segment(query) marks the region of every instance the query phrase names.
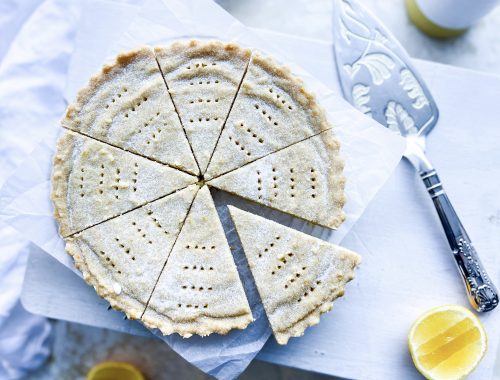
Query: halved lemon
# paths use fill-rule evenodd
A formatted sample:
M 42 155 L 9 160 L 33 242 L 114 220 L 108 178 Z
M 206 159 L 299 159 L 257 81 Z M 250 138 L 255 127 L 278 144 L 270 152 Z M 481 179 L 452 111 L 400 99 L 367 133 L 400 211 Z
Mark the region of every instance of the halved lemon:
M 97 365 L 91 369 L 88 373 L 86 377 L 87 380 L 146 380 L 142 374 L 137 368 L 132 365 L 128 363 L 122 362 L 115 362 L 109 361 L 107 362 L 103 362 Z
M 408 339 L 410 352 L 414 363 L 419 372 L 428 379 L 436 380 L 463 379 L 474 370 L 483 357 L 487 349 L 487 338 L 482 323 L 472 312 L 462 306 L 454 305 L 445 305 L 431 310 L 420 316 L 414 323 L 410 331 Z

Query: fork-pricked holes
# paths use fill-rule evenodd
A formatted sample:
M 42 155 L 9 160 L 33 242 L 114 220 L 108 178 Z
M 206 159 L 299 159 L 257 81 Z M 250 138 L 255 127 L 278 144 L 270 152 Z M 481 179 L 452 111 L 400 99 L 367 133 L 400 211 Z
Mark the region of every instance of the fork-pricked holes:
M 265 109 L 258 104 L 254 104 L 254 108 L 261 114 L 264 119 L 272 125 L 277 127 L 278 126 L 278 122 L 271 116 L 270 112 Z
M 294 172 L 295 172 L 293 168 L 290 168 L 289 171 L 289 179 L 290 197 L 292 198 L 296 197 L 295 196 L 296 183 L 295 182 Z
M 120 91 L 116 93 L 116 95 L 112 97 L 110 101 L 105 105 L 105 109 L 107 109 L 112 105 L 116 103 L 124 94 L 128 92 L 128 89 L 125 87 L 123 87 Z M 147 101 L 147 98 L 146 99 Z
M 111 259 L 106 253 L 106 252 L 101 250 L 100 249 L 99 254 L 113 269 L 115 269 L 118 274 L 122 274 L 122 272 L 121 271 L 116 269 L 116 265 L 115 264 Z
M 208 250 L 213 251 L 217 248 L 216 247 L 215 245 L 209 245 L 193 244 L 191 245 L 189 244 L 185 246 L 185 249 L 190 250 L 199 250 L 203 251 Z
M 138 177 L 139 173 L 139 164 L 136 162 L 134 162 L 133 174 L 132 179 L 133 186 L 132 187 L 133 192 L 136 192 L 137 190 Z
M 158 141 L 157 139 L 157 135 L 161 134 L 162 130 L 155 121 L 156 122 L 159 118 L 162 113 L 158 110 L 154 115 L 150 117 L 147 121 L 143 123 L 143 125 L 138 128 L 137 133 L 142 133 L 143 129 L 144 128 L 148 128 L 154 124 L 155 128 L 151 131 L 149 136 L 145 141 L 146 145 L 149 145 Z M 164 123 L 161 123 L 165 128 L 169 126 L 167 122 L 162 122 Z
M 279 196 L 279 178 L 277 170 L 274 166 L 272 169 L 271 193 L 270 200 Z M 258 199 L 261 200 L 264 198 L 263 182 L 263 178 L 262 174 L 260 170 L 256 170 L 257 178 L 257 183 Z
M 205 291 L 213 291 L 213 287 L 211 286 L 192 285 L 184 284 L 185 285 L 181 285 L 181 289 L 186 290 L 190 290 L 202 292 Z
M 302 170 L 295 167 L 284 168 L 276 166 L 270 169 L 265 167 L 256 171 L 257 191 L 257 196 L 259 200 L 265 199 L 270 202 L 281 200 L 282 202 L 287 197 L 295 199 L 305 200 L 306 196 L 314 199 L 318 198 L 318 181 L 317 170 L 313 168 Z M 264 191 L 269 188 L 269 192 Z
M 262 137 L 258 136 L 256 132 L 249 127 L 246 127 L 244 122 L 239 122 L 239 126 L 242 132 L 243 131 L 244 131 L 250 136 L 261 144 L 265 143 L 264 142 L 264 140 Z
M 272 273 L 272 275 L 273 275 L 285 268 L 286 266 L 291 260 L 294 255 L 292 252 L 289 252 L 285 254 L 281 254 L 277 259 L 277 263 Z M 285 284 L 284 287 L 286 289 L 288 288 L 288 284 Z M 299 275 L 300 278 L 300 272 L 297 272 Z M 306 267 L 303 267 L 304 271 Z
M 169 231 L 165 230 L 159 221 L 155 216 L 153 210 L 149 210 L 148 209 L 147 214 L 151 219 L 154 225 L 159 229 L 166 235 L 169 235 Z
M 98 180 L 99 178 L 98 190 L 99 194 L 103 194 L 104 192 L 104 185 L 105 169 L 105 165 L 103 164 L 100 165 L 99 177 Z M 83 172 L 83 169 L 82 170 Z
M 125 112 L 124 117 L 127 118 L 133 114 L 135 114 L 139 109 L 142 105 L 143 103 L 147 102 L 149 98 L 145 95 L 140 95 L 130 103 L 132 103 L 132 105 L 128 109 L 123 112 Z M 157 117 L 159 114 L 158 112 Z
M 260 170 L 258 170 L 256 171 L 257 177 L 257 183 L 258 199 L 262 199 L 263 197 L 262 190 L 262 179 Z
M 293 108 L 284 98 L 283 100 L 283 95 L 282 95 L 277 91 L 272 88 L 269 88 L 268 90 L 271 95 L 272 93 L 271 97 L 272 95 L 278 103 L 279 104 L 280 104 L 282 108 L 285 108 L 289 110 L 293 110 Z
M 283 269 L 289 261 L 289 258 L 287 258 L 287 255 L 283 255 L 283 256 L 278 258 L 278 262 L 271 273 L 273 275 L 274 275 L 279 271 Z M 297 278 L 301 276 L 301 273 L 299 272 L 296 273 Z M 291 282 L 293 283 L 295 281 L 293 277 Z M 285 288 L 289 288 L 288 287 L 285 283 Z M 298 273 L 298 277 L 297 275 Z
M 298 298 L 297 302 L 299 303 L 305 298 L 315 291 L 317 287 L 317 286 L 321 284 L 321 282 L 320 280 L 316 280 L 313 285 L 309 287 L 309 289 L 304 292 L 302 296 L 303 297 Z
M 119 199 L 119 193 L 121 177 L 121 172 L 120 168 L 116 168 L 115 170 L 114 183 L 113 187 L 115 191 L 115 196 L 114 194 L 115 199 Z
M 263 254 L 262 252 L 258 254 L 259 259 L 260 258 L 263 257 L 264 254 L 266 254 L 271 251 L 274 247 L 277 241 L 279 241 L 281 237 L 278 235 L 276 235 L 274 239 L 269 243 L 267 244 L 263 250 Z
M 79 187 L 80 189 L 80 197 L 84 197 L 85 196 L 84 187 L 85 178 L 84 177 L 84 173 L 85 171 L 83 167 L 82 167 L 80 171 L 81 172 L 80 179 Z
M 118 237 L 115 237 L 115 241 L 122 251 L 133 261 L 134 261 L 136 260 L 135 256 L 131 254 L 131 250 L 130 247 L 126 246 Z
M 196 118 L 190 118 L 189 121 L 191 123 L 195 123 L 197 122 L 203 124 L 212 121 L 218 121 L 221 119 L 218 117 L 211 117 L 213 118 L 207 117 L 200 117 Z
M 177 306 L 179 308 L 186 308 L 190 309 L 191 308 L 195 309 L 199 309 L 201 308 L 206 309 L 208 308 L 208 304 L 207 303 L 203 304 L 190 304 L 192 303 L 186 304 L 178 303 Z
M 193 79 L 190 83 L 190 86 L 194 86 L 209 85 L 220 84 L 220 82 L 218 79 L 214 80 L 197 80 Z
M 132 225 L 135 230 L 141 237 L 143 239 L 149 244 L 153 244 L 152 240 L 148 238 L 148 236 L 145 230 L 145 228 L 143 228 L 140 226 L 139 226 L 137 222 L 134 221 L 130 223 L 132 224 Z
M 239 139 L 235 138 L 232 137 L 234 136 L 229 135 L 228 137 L 229 141 L 233 142 L 237 148 L 239 150 L 243 153 L 250 157 L 252 155 L 250 151 L 241 143 Z
M 272 169 L 272 179 L 273 197 L 276 198 L 277 198 L 279 194 L 278 191 L 278 177 L 277 170 L 274 166 Z
M 187 70 L 200 69 L 205 68 L 209 66 L 217 66 L 217 63 L 215 62 L 209 62 L 203 61 L 205 62 L 199 62 L 191 64 L 186 67 Z
M 316 198 L 317 193 L 316 190 L 317 183 L 316 182 L 317 179 L 316 174 L 316 170 L 313 168 L 311 168 L 310 171 L 311 192 L 311 196 L 312 198 Z
M 302 266 L 301 269 L 298 270 L 290 276 L 289 277 L 285 285 L 289 285 L 289 286 L 300 279 L 303 275 L 304 271 L 308 268 L 306 266 Z M 273 272 L 270 274 L 276 274 L 276 272 L 274 269 Z M 287 286 L 284 287 L 287 288 Z
M 208 266 L 200 264 L 196 264 L 190 265 L 187 264 L 182 267 L 183 270 L 204 271 L 207 271 L 205 270 L 212 271 L 215 269 L 213 266 Z
M 197 99 L 192 99 L 188 102 L 191 104 L 204 103 L 218 103 L 220 100 L 220 98 L 195 98 Z

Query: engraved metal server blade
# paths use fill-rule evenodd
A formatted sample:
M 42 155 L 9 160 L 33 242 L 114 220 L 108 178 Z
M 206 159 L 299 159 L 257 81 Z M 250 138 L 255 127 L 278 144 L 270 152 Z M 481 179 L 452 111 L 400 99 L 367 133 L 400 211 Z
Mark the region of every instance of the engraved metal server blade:
M 404 155 L 413 165 L 419 173 L 436 208 L 459 271 L 462 276 L 471 305 L 479 312 L 490 311 L 498 305 L 498 292 L 488 276 L 480 260 L 443 187 L 435 169 L 425 155 L 425 137 L 437 123 L 439 114 L 437 106 L 427 87 L 415 69 L 407 53 L 395 38 L 376 17 L 354 0 L 334 0 L 334 17 L 333 21 L 334 49 L 337 70 L 344 97 L 359 110 L 395 132 L 400 134 L 406 138 L 407 146 Z

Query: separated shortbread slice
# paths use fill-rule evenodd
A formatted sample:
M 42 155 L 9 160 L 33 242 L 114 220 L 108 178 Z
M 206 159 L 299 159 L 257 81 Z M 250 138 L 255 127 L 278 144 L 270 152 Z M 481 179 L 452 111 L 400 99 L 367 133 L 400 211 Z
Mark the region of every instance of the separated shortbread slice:
M 233 329 L 244 329 L 252 320 L 252 314 L 228 244 L 214 204 L 209 191 L 205 185 L 198 193 L 165 267 L 156 286 L 142 319 L 145 325 L 151 328 L 159 328 L 164 335 L 175 333 L 188 337 L 194 334 L 204 336 L 214 333 L 225 334 Z
M 76 267 L 82 272 L 86 281 L 95 288 L 98 294 L 109 302 L 114 308 L 124 311 L 130 319 L 138 319 L 144 311 L 152 291 L 177 237 L 198 189 L 198 185 L 192 185 L 184 189 L 125 214 L 90 228 L 67 239 L 66 250 L 74 258 Z
M 343 162 L 339 155 L 339 144 L 330 130 L 320 134 L 269 155 L 210 181 L 209 185 L 292 215 L 329 228 L 336 228 L 344 221 L 344 214 L 342 210 L 345 202 L 344 189 Z
M 353 252 L 244 211 L 228 206 L 267 315 L 277 342 L 285 345 L 291 337 L 302 336 L 306 328 L 319 323 L 320 315 L 332 309 L 333 301 L 344 294 L 344 287 L 354 276 L 353 271 L 360 262 L 360 257 Z
M 250 58 L 250 50 L 242 48 L 234 44 L 225 44 L 221 42 L 204 42 L 192 40 L 188 42 L 178 42 L 169 46 L 155 49 L 156 56 L 173 100 L 192 147 L 202 173 L 204 173 L 234 99 Z
M 60 228 L 60 234 L 64 237 L 84 229 L 166 195 L 196 182 L 197 178 L 180 171 L 76 133 L 67 131 L 59 140 L 55 157 L 52 180 L 52 198 L 55 208 L 54 214 Z
M 159 69 L 152 48 L 144 47 L 136 50 L 118 55 L 112 64 L 104 66 L 101 73 L 91 78 L 89 84 L 78 93 L 76 103 L 68 107 L 66 115 L 62 122 L 63 127 L 79 132 L 116 146 L 197 175 L 199 170 Z

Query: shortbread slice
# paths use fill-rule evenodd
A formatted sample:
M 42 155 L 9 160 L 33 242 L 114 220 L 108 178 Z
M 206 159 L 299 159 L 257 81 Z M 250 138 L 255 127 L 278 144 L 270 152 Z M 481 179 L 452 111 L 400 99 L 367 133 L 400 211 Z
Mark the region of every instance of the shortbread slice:
M 327 120 L 324 112 L 317 104 L 314 96 L 305 89 L 301 80 L 291 74 L 289 69 L 276 63 L 270 58 L 254 53 L 237 97 L 228 118 L 208 168 L 206 178 L 213 178 L 297 142 L 319 133 L 332 127 Z
M 187 188 L 148 204 L 130 212 L 85 230 L 67 239 L 66 250 L 74 258 L 76 267 L 82 272 L 85 280 L 96 289 L 97 293 L 108 301 L 116 309 L 124 311 L 130 319 L 139 319 L 146 307 L 147 302 L 177 237 L 198 189 L 198 185 L 192 185 Z
M 343 295 L 346 283 L 354 278 L 354 270 L 361 260 L 360 256 L 348 250 L 244 211 L 228 206 L 268 318 L 278 344 L 286 344 L 290 337 L 302 336 L 306 328 L 319 323 L 321 314 L 331 310 L 335 299 Z
M 228 244 L 214 204 L 209 191 L 206 186 L 199 191 L 164 269 L 155 288 L 142 319 L 145 325 L 151 328 L 159 328 L 165 336 L 176 332 L 185 338 L 194 334 L 204 336 L 214 333 L 225 334 L 233 329 L 244 329 L 252 320 L 252 314 Z
M 339 143 L 333 136 L 332 131 L 326 131 L 315 136 L 253 162 L 233 171 L 209 181 L 209 185 L 319 225 L 334 229 L 338 227 L 344 220 L 343 208 L 345 201 L 344 189 L 345 179 L 343 175 L 343 162 L 339 155 Z
M 171 166 L 198 175 L 199 171 L 181 124 L 159 69 L 152 48 L 144 47 L 137 50 L 120 54 L 112 64 L 104 66 L 101 72 L 92 78 L 87 86 L 78 93 L 76 103 L 68 107 L 66 115 L 62 122 L 64 128 L 70 129 Z
M 205 42 L 192 40 L 187 42 L 178 42 L 166 47 L 154 49 L 163 74 L 199 165 L 201 172 L 204 173 L 234 99 L 250 58 L 250 50 L 242 48 L 234 44 L 225 44 L 221 42 Z
M 197 178 L 167 166 L 76 133 L 67 130 L 59 140 L 55 157 L 52 180 L 52 198 L 55 208 L 54 215 L 59 224 L 60 234 L 64 237 L 89 227 L 197 182 Z

